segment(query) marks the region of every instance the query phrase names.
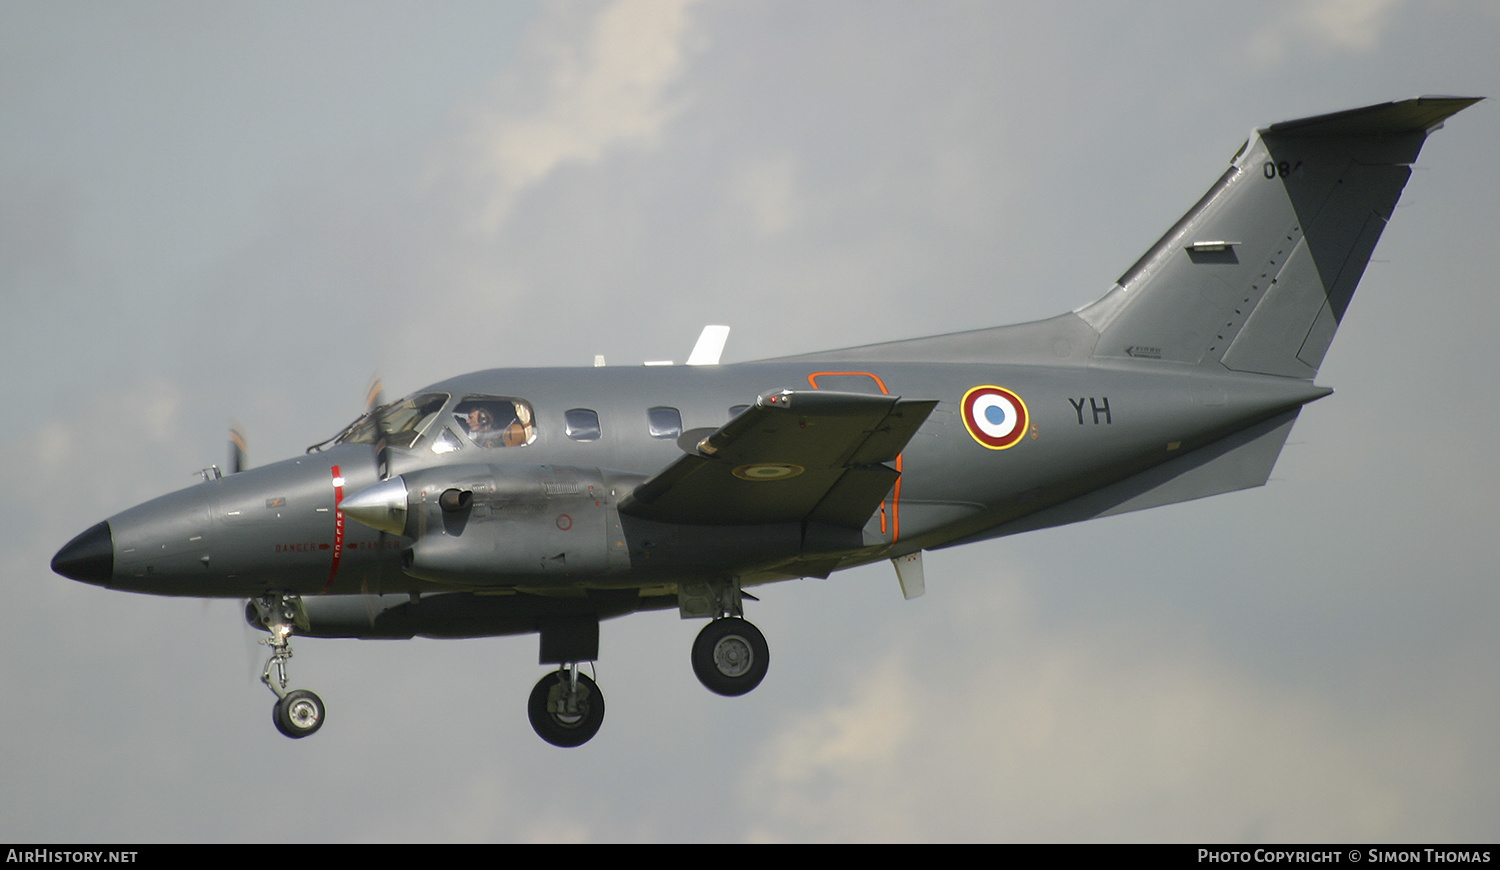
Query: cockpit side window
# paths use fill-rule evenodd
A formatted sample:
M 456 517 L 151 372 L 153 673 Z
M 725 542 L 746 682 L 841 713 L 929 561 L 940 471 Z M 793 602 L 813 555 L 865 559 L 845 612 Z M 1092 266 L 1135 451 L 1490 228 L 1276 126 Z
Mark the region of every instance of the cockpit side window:
M 532 408 L 526 401 L 514 398 L 485 396 L 467 396 L 454 407 L 452 413 L 455 428 L 464 433 L 475 446 L 486 448 L 514 447 L 528 445 L 537 438 Z
M 463 442 L 453 431 L 451 427 L 443 427 L 433 442 L 432 449 L 434 453 L 443 454 L 455 452 L 463 448 Z

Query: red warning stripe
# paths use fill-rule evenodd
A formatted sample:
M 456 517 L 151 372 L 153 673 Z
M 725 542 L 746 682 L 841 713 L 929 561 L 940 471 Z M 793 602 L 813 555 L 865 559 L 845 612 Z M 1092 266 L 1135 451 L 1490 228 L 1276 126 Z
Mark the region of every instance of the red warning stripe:
M 344 495 L 344 480 L 339 466 L 335 465 L 331 467 L 335 504 L 335 522 L 332 561 L 329 577 L 324 589 L 325 593 L 331 590 L 338 571 L 342 555 L 345 524 L 344 516 L 339 508 Z

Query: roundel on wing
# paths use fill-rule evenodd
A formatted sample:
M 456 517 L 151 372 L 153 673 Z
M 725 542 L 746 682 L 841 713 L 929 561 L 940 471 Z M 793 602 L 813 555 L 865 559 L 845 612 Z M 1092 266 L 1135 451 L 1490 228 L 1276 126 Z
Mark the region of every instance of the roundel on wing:
M 787 463 L 754 463 L 737 467 L 732 470 L 733 475 L 744 480 L 755 481 L 769 481 L 786 479 L 797 476 L 803 473 L 805 469 L 801 466 Z
M 979 443 L 987 448 L 999 450 L 1013 446 L 1025 436 L 1029 423 L 1029 414 L 1024 402 L 1016 393 L 999 386 L 987 385 L 973 388 L 966 393 L 961 404 L 963 420 L 970 435 Z

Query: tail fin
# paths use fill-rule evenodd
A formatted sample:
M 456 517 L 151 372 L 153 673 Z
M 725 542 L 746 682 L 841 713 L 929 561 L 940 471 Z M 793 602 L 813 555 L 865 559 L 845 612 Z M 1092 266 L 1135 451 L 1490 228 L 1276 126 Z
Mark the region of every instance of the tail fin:
M 1142 357 L 1308 379 L 1314 377 L 1381 233 L 1394 208 L 1427 135 L 1478 98 L 1424 97 L 1275 124 L 1255 132 L 1214 187 L 1100 300 L 1076 313 L 1099 333 L 1093 357 Z

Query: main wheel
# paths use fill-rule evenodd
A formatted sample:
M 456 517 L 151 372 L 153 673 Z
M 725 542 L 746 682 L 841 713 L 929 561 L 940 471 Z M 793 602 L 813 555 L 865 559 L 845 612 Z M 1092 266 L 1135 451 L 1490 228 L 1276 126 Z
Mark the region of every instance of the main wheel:
M 699 633 L 693 645 L 691 658 L 694 672 L 705 687 L 718 694 L 729 696 L 742 695 L 756 688 L 764 678 L 768 669 L 768 645 L 762 633 L 751 623 L 736 616 L 713 620 Z
M 315 693 L 307 690 L 294 690 L 278 701 L 273 709 L 273 720 L 278 730 L 287 737 L 298 739 L 308 736 L 319 730 L 324 722 L 326 711 L 322 701 Z
M 605 707 L 602 694 L 593 680 L 582 673 L 577 674 L 577 698 L 569 698 L 570 679 L 566 671 L 560 670 L 543 677 L 532 690 L 528 703 L 528 714 L 533 728 L 544 741 L 559 747 L 574 747 L 584 744 L 596 734 L 602 725 Z

